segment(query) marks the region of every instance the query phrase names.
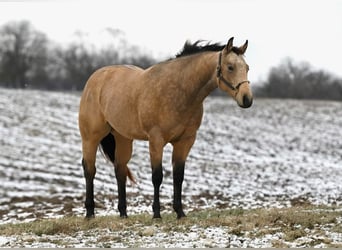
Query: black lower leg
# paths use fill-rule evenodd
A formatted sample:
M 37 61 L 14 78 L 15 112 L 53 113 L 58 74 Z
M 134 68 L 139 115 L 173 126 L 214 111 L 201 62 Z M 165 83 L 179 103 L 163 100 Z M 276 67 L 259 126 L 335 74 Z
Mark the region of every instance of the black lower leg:
M 182 203 L 182 185 L 184 178 L 184 162 L 180 162 L 182 163 L 174 163 L 173 170 L 173 178 L 174 192 L 174 196 L 173 207 L 175 211 L 177 214 L 177 218 L 179 219 L 183 217 L 185 217 L 185 213 L 183 212 Z
M 116 178 L 117 178 L 118 192 L 118 197 L 119 201 L 118 202 L 118 208 L 120 215 L 121 218 L 127 218 L 127 213 L 126 194 L 126 175 L 121 173 L 119 173 L 118 168 L 115 168 Z
M 86 198 L 85 203 L 86 211 L 86 218 L 90 218 L 94 217 L 94 209 L 95 207 L 94 198 L 93 181 L 95 174 L 94 172 L 93 174 L 89 173 L 89 172 L 85 162 L 83 158 L 82 160 L 82 164 L 84 171 L 84 175 L 86 182 Z
M 126 194 L 126 185 L 124 184 L 118 183 L 118 190 L 119 198 L 118 209 L 120 213 L 120 217 L 124 218 L 128 218 L 127 213 Z
M 154 186 L 154 199 L 152 207 L 153 209 L 153 214 L 154 212 L 153 218 L 161 218 L 160 211 L 160 200 L 159 196 L 160 188 L 161 182 L 162 184 L 163 176 L 162 165 L 158 165 L 160 166 L 154 167 L 152 169 L 152 182 Z

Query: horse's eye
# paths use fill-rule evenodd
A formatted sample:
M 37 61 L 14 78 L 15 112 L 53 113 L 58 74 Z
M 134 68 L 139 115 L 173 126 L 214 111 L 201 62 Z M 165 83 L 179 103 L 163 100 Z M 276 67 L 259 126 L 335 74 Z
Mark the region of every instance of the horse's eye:
M 249 71 L 249 65 L 247 65 L 247 71 Z
M 234 68 L 231 64 L 230 66 L 229 64 L 228 69 L 230 72 L 234 71 Z

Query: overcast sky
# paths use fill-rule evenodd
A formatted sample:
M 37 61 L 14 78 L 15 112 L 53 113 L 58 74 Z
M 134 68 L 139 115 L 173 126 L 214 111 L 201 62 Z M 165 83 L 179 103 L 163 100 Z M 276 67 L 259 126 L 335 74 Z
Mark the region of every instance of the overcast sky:
M 124 31 L 122 35 L 131 44 L 139 46 L 147 52 L 151 52 L 155 57 L 164 59 L 177 53 L 187 39 L 194 41 L 201 39 L 217 42 L 226 42 L 231 36 L 235 36 L 235 45 L 241 45 L 248 38 L 249 46 L 246 53 L 246 60 L 250 66 L 249 80 L 256 82 L 265 78 L 270 67 L 278 65 L 283 58 L 290 57 L 298 62 L 306 61 L 316 68 L 326 70 L 342 78 L 342 0 L 76 0 L 0 1 L 0 25 L 13 20 L 29 20 L 35 28 L 46 33 L 51 40 L 62 43 L 70 41 L 75 38 L 74 33 L 78 29 L 87 33 L 92 42 L 101 44 L 109 37 L 104 35 L 107 27 Z

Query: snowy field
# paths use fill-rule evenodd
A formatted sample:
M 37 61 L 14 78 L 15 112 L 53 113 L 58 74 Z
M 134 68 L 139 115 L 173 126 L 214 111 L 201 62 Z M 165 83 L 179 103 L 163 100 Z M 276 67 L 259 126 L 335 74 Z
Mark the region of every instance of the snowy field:
M 326 204 L 342 205 L 342 102 L 255 99 L 253 106 L 246 110 L 241 109 L 229 98 L 208 98 L 205 102 L 205 114 L 198 135 L 187 162 L 183 190 L 185 211 L 198 210 L 208 208 L 233 208 L 280 207 L 289 206 L 299 203 Z M 0 224 L 21 221 L 30 221 L 39 218 L 84 214 L 85 183 L 81 163 L 81 145 L 77 121 L 80 93 L 69 94 L 37 91 L 0 89 Z M 136 141 L 134 145 L 134 153 L 129 165 L 138 182 L 136 186 L 128 185 L 128 213 L 153 212 L 151 207 L 153 190 L 146 142 Z M 113 168 L 99 153 L 97 159 L 97 173 L 95 183 L 96 214 L 117 214 L 117 189 Z M 172 178 L 170 158 L 171 146 L 167 145 L 164 152 L 164 181 L 161 188 L 161 200 L 164 214 L 172 212 Z

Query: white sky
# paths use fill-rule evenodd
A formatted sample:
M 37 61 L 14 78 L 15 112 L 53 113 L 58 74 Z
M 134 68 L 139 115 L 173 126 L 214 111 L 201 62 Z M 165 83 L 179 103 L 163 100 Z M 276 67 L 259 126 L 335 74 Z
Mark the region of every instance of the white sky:
M 251 69 L 249 75 L 250 80 L 256 82 L 265 78 L 270 67 L 278 65 L 284 57 L 291 57 L 297 62 L 306 61 L 316 68 L 324 69 L 338 76 L 342 76 L 342 65 L 340 61 L 342 56 L 342 0 L 76 0 L 0 1 L 0 25 L 13 20 L 29 20 L 35 28 L 46 33 L 51 40 L 62 43 L 73 40 L 75 31 L 80 30 L 88 33 L 93 42 L 101 44 L 107 37 L 104 30 L 109 27 L 122 30 L 129 43 L 136 45 L 148 52 L 161 59 L 167 58 L 177 53 L 188 38 L 192 41 L 204 39 L 216 42 L 226 42 L 231 36 L 235 37 L 235 44 L 239 46 L 248 38 L 249 46 L 246 53 L 246 59 Z

